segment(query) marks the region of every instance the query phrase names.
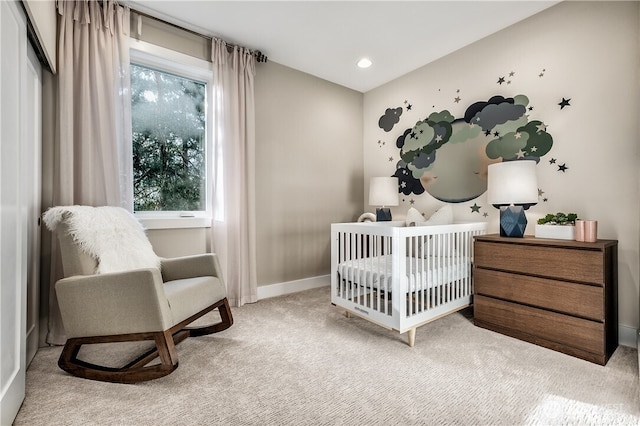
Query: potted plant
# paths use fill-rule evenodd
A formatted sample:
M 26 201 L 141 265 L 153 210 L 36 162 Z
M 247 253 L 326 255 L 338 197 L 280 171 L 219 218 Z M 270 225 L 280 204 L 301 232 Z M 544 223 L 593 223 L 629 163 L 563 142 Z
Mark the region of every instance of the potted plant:
M 571 240 L 575 240 L 575 222 L 578 218 L 578 215 L 574 213 L 567 213 L 559 212 L 554 214 L 547 214 L 545 217 L 538 219 L 535 229 L 535 238 L 547 238 Z

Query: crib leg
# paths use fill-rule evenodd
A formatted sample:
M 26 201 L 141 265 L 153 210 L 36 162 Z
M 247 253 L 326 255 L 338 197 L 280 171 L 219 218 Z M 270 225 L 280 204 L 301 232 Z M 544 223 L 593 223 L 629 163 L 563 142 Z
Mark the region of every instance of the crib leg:
M 414 347 L 415 341 L 416 328 L 413 328 L 408 331 L 408 344 L 410 347 Z
M 347 318 L 351 318 L 351 313 L 349 311 L 345 311 L 345 315 Z

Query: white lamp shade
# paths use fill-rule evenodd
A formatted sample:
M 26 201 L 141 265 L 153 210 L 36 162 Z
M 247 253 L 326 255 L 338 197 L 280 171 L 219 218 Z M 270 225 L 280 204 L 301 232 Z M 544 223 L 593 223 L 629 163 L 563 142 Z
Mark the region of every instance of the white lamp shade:
M 536 169 L 536 162 L 532 160 L 518 160 L 492 164 L 488 166 L 488 182 L 487 199 L 489 204 L 494 205 L 512 205 L 535 204 L 538 202 L 538 189 Z
M 369 196 L 369 205 L 376 206 L 397 206 L 399 202 L 398 183 L 398 178 L 394 177 L 372 177 L 370 181 Z

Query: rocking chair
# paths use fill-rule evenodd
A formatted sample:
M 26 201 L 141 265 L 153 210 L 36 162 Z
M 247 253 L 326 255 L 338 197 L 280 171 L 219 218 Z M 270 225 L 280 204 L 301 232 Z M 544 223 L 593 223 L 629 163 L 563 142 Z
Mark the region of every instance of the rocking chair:
M 164 260 L 156 256 L 141 226 L 132 214 L 123 209 L 111 207 L 68 206 L 49 209 L 43 218 L 49 229 L 57 231 L 63 264 L 64 278 L 57 281 L 55 287 L 67 340 L 58 362 L 59 367 L 72 375 L 93 380 L 122 383 L 135 383 L 163 377 L 173 372 L 179 366 L 176 345 L 188 337 L 206 335 L 224 330 L 234 324 L 217 256 L 213 253 Z M 154 347 L 120 367 L 109 367 L 88 362 L 78 358 L 82 345 L 133 341 L 153 341 Z M 219 323 L 197 327 L 188 327 L 190 323 L 217 308 L 221 319 Z M 152 363 L 158 357 L 160 362 Z

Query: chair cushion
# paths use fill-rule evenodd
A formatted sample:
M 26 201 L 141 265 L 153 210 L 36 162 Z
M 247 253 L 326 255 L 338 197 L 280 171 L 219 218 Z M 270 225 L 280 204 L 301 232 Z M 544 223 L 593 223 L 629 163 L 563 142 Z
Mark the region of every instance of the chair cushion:
M 226 290 L 222 282 L 216 277 L 208 276 L 168 281 L 164 283 L 166 296 L 168 300 L 173 319 L 173 326 L 226 297 Z

